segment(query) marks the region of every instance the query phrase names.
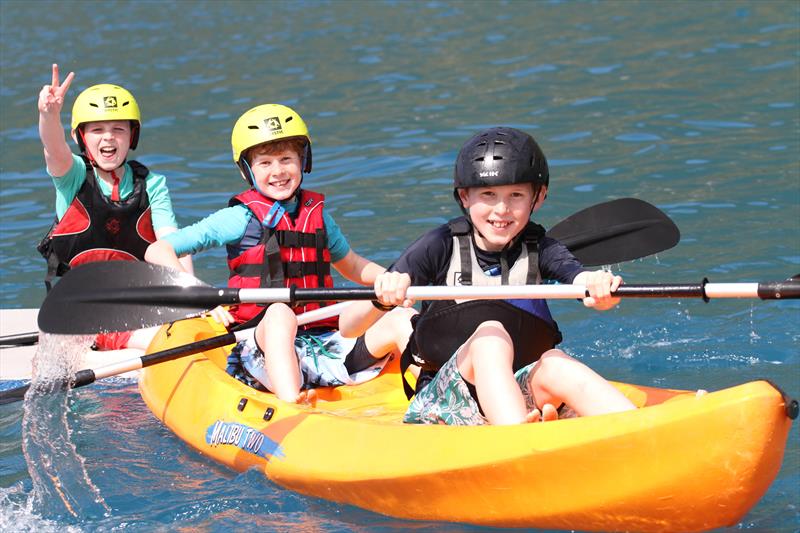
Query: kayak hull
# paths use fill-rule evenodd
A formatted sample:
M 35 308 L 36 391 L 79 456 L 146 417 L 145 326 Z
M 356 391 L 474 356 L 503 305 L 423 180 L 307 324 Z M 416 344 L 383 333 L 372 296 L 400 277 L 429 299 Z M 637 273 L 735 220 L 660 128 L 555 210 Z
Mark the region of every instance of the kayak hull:
M 224 371 L 226 351 L 219 349 L 146 368 L 140 379 L 140 392 L 151 411 L 182 440 L 209 457 L 238 471 L 256 467 L 277 484 L 300 493 L 352 505 L 399 518 L 470 523 L 483 525 L 592 530 L 682 531 L 701 530 L 735 524 L 758 502 L 778 473 L 791 424 L 780 391 L 765 381 L 752 382 L 698 397 L 692 392 L 615 384 L 640 408 L 632 412 L 527 425 L 462 427 L 405 425 L 400 422 L 406 405 L 395 360 L 381 376 L 360 386 L 320 389 L 316 407 L 288 404 L 232 379 Z M 222 333 L 205 320 L 180 321 L 157 336 L 151 348 L 157 351 Z

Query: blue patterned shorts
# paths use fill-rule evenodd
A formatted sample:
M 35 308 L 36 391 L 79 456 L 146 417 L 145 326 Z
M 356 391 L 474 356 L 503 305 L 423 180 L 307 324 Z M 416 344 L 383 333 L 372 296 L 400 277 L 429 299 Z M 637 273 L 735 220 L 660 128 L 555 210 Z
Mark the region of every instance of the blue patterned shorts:
M 299 376 L 304 389 L 328 386 L 351 385 L 372 379 L 380 373 L 387 362 L 388 358 L 377 360 L 367 368 L 350 375 L 345 365 L 346 357 L 358 341 L 354 338 L 344 338 L 337 330 L 318 334 L 301 333 L 296 336 L 294 344 L 298 363 Z M 256 342 L 254 334 L 236 344 L 227 360 L 226 372 L 239 380 L 256 389 L 274 391 L 273 385 L 264 367 L 265 355 Z

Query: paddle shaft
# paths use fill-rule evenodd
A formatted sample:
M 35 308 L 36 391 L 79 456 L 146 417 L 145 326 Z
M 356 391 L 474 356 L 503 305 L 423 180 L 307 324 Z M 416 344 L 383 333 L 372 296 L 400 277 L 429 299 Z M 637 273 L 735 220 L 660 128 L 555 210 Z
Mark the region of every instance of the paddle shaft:
M 613 296 L 632 298 L 759 298 L 763 300 L 800 298 L 800 280 L 791 280 L 761 283 L 709 283 L 705 280 L 696 284 L 633 284 L 620 286 Z M 585 285 L 558 284 L 553 285 L 499 286 L 432 286 L 408 287 L 407 297 L 414 300 L 493 299 L 524 298 L 529 299 L 566 299 L 583 298 L 589 295 Z M 224 300 L 216 304 L 281 302 L 292 303 L 315 301 L 375 300 L 375 294 L 372 288 L 330 288 L 312 289 L 220 289 L 220 298 Z
M 0 337 L 0 346 L 22 346 L 34 344 L 38 342 L 39 332 L 31 332 L 8 335 Z

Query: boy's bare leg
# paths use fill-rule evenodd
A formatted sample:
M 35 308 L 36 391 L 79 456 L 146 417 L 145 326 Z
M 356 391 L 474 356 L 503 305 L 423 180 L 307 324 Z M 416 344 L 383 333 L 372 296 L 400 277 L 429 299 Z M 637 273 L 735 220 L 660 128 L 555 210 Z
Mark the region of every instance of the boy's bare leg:
M 268 307 L 264 317 L 256 328 L 256 339 L 264 354 L 265 369 L 273 387 L 273 391 L 279 399 L 289 402 L 305 401 L 305 395 L 300 399 L 301 379 L 298 362 L 294 346 L 294 341 L 297 329 L 297 319 L 295 314 L 287 305 L 280 303 L 274 303 Z
M 634 404 L 621 392 L 604 378 L 582 363 L 570 357 L 560 350 L 553 349 L 544 353 L 531 374 L 531 390 L 538 405 L 560 405 L 565 402 L 580 416 L 588 416 L 618 412 L 635 409 Z
M 474 334 L 460 348 L 458 354 L 458 368 L 463 378 L 475 385 L 482 410 L 490 424 L 497 425 L 517 424 L 525 422 L 527 414 L 524 398 L 514 376 L 512 367 L 513 361 L 513 344 L 510 337 L 502 325 L 495 321 L 487 321 L 478 326 Z

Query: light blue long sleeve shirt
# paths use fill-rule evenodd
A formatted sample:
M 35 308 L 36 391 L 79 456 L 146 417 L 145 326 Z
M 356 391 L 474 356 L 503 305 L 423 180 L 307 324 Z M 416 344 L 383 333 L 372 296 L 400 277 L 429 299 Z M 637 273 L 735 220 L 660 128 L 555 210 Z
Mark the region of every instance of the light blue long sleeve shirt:
M 241 204 L 235 206 L 222 209 L 191 225 L 185 227 L 164 237 L 172 246 L 178 256 L 197 253 L 204 250 L 236 243 L 242 239 L 253 214 L 248 208 Z M 327 213 L 323 212 L 323 220 L 328 239 L 328 246 L 331 256 L 331 262 L 336 262 L 344 258 L 350 250 L 350 246 L 337 224 Z M 289 202 L 279 202 L 288 212 L 292 212 L 297 207 L 297 200 Z

